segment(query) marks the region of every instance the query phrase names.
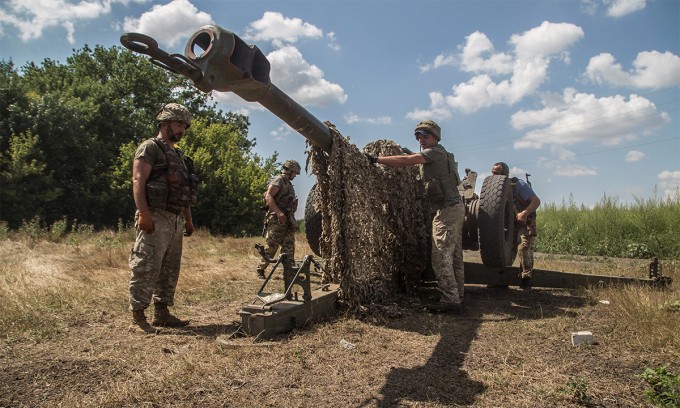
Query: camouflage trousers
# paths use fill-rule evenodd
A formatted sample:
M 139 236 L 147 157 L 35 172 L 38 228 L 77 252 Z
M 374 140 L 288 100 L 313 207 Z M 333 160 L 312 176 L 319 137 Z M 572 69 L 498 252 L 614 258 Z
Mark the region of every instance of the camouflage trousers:
M 434 215 L 432 222 L 432 266 L 438 282 L 438 288 L 442 295 L 440 302 L 445 303 L 461 303 L 464 295 L 464 269 L 462 245 L 462 232 L 465 216 L 465 208 L 462 202 L 437 211 Z
M 152 208 L 151 212 L 154 224 L 154 230 L 150 235 L 138 228 L 137 221 L 135 224 L 137 235 L 135 243 L 131 250 L 129 258 L 129 266 L 132 272 L 129 285 L 130 297 L 130 309 L 135 310 L 142 310 L 148 307 L 152 299 L 154 303 L 172 306 L 174 302 L 174 295 L 180 271 L 180 264 L 182 252 L 183 236 L 185 228 L 185 220 L 181 213 L 177 215 L 168 211 Z
M 279 222 L 275 213 L 269 213 L 266 220 L 267 224 L 265 236 L 266 247 L 265 252 L 269 258 L 274 258 L 280 247 L 282 253 L 288 254 L 282 262 L 284 267 L 289 268 L 294 268 L 295 264 L 295 228 L 296 224 L 293 217 L 289 217 L 284 225 Z M 263 270 L 270 264 L 264 260 L 258 265 L 258 269 Z
M 532 271 L 534 266 L 534 259 L 535 237 L 526 224 L 516 225 L 519 240 L 518 249 L 518 256 L 520 264 L 521 278 L 531 278 Z

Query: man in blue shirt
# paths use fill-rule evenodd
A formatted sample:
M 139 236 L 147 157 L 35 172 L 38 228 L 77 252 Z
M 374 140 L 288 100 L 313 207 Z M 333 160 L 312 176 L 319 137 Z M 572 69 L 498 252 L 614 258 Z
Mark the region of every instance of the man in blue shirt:
M 521 279 L 520 289 L 531 290 L 531 274 L 533 269 L 535 240 L 536 234 L 536 210 L 540 205 L 540 200 L 534 192 L 529 184 L 523 180 L 516 178 L 511 178 L 512 182 L 514 199 L 514 203 L 517 213 L 515 227 L 519 237 L 518 254 L 520 259 Z M 495 175 L 504 175 L 509 177 L 509 168 L 507 164 L 503 162 L 498 162 L 493 165 L 491 172 Z

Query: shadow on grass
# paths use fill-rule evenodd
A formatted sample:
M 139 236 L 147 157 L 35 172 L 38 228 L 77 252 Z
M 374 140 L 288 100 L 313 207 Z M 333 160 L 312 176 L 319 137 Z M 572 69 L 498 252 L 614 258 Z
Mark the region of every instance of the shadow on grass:
M 216 337 L 222 335 L 230 335 L 238 331 L 240 327 L 240 323 L 237 322 L 233 322 L 229 324 L 217 324 L 195 325 L 190 323 L 190 325 L 185 327 L 172 328 L 168 327 L 160 327 L 161 331 L 160 335 L 168 334 L 172 335 L 189 336 Z
M 491 318 L 495 321 L 514 320 L 531 320 L 568 315 L 567 308 L 583 307 L 587 300 L 564 291 L 535 290 L 528 293 L 514 289 L 494 289 L 477 286 L 466 286 L 465 299 L 466 308 L 460 315 L 438 314 L 430 314 L 421 307 L 426 301 L 415 299 L 402 302 L 402 306 L 413 310 L 406 318 L 390 320 L 386 325 L 392 329 L 412 331 L 426 335 L 437 335 L 442 336 L 425 365 L 409 368 L 393 367 L 387 376 L 386 383 L 380 391 L 382 399 L 373 398 L 364 402 L 361 406 L 374 406 L 385 407 L 400 406 L 414 402 L 427 402 L 445 405 L 471 405 L 486 388 L 484 384 L 469 377 L 466 371 L 462 368 L 471 344 L 483 322 Z M 412 350 L 413 353 L 429 352 L 426 350 Z

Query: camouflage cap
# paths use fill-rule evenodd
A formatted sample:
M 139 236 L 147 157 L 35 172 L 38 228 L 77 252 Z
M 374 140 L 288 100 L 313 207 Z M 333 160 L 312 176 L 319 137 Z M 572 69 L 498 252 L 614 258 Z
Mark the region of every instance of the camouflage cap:
M 428 132 L 433 135 L 437 141 L 441 141 L 441 130 L 439 125 L 435 122 L 431 120 L 424 120 L 416 126 L 415 130 L 424 130 Z
M 159 124 L 162 122 L 177 121 L 185 123 L 188 129 L 191 124 L 192 118 L 191 114 L 186 107 L 180 104 L 176 103 L 169 103 L 164 105 L 156 115 L 156 120 Z
M 295 160 L 290 159 L 292 160 L 287 160 L 283 165 L 283 169 L 295 172 L 296 174 L 300 174 L 301 172 L 301 167 L 299 163 Z

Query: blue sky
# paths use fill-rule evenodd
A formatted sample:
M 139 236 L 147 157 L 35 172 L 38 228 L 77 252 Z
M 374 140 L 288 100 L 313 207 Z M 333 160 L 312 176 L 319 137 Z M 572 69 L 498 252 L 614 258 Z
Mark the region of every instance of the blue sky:
M 307 1 L 210 1 L 188 0 L 160 1 L 109 0 L 3 0 L 0 4 L 0 58 L 10 59 L 18 66 L 48 58 L 62 62 L 83 45 L 120 45 L 119 38 L 124 32 L 140 32 L 154 37 L 162 48 L 171 53 L 183 53 L 188 38 L 205 24 L 217 24 L 260 48 L 271 62 L 271 81 L 322 121 L 330 121 L 359 148 L 374 140 L 389 139 L 417 151 L 412 129 L 421 119 L 433 119 L 442 126 L 443 145 L 455 154 L 461 170 L 471 168 L 485 178 L 494 162 L 507 161 L 513 175 L 531 174 L 531 182 L 542 201 L 560 204 L 564 201 L 592 206 L 606 195 L 628 204 L 636 200 L 677 194 L 680 183 L 680 0 L 431 1 L 323 0 Z M 250 136 L 257 139 L 256 153 L 267 157 L 277 151 L 281 160 L 293 158 L 305 165 L 305 139 L 256 103 L 245 103 L 233 94 L 212 92 L 220 108 L 250 115 Z M 299 195 L 305 198 L 315 179 L 303 173 L 294 183 Z

